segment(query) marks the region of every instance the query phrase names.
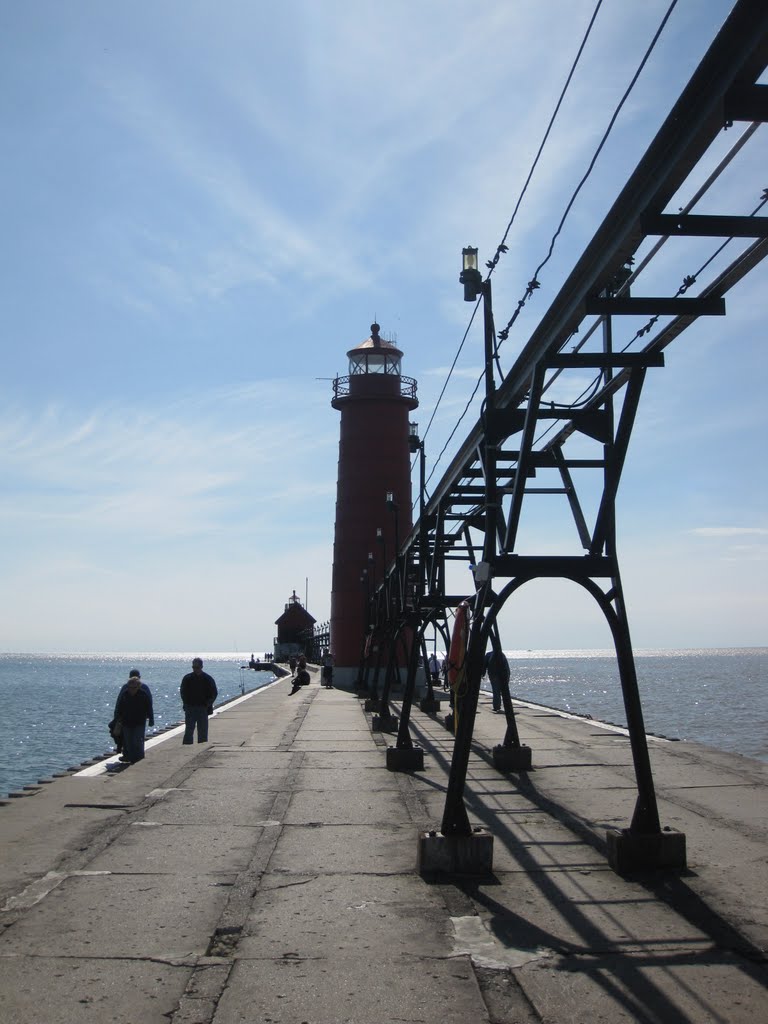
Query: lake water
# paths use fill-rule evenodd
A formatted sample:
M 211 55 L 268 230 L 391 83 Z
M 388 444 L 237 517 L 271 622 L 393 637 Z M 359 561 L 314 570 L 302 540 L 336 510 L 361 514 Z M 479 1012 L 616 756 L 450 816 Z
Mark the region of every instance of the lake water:
M 0 693 L 3 699 L 0 720 L 0 796 L 112 749 L 107 727 L 112 715 L 115 699 L 131 668 L 138 668 L 154 696 L 156 731 L 181 722 L 183 716 L 179 696 L 179 682 L 191 666 L 192 654 L 133 653 L 127 654 L 39 655 L 0 654 Z M 768 648 L 636 651 L 635 655 L 646 729 L 651 734 L 703 742 L 713 747 L 768 761 Z M 508 651 L 513 697 L 622 725 L 626 724 L 614 655 L 607 651 Z M 275 677 L 243 669 L 243 655 L 236 653 L 203 654 L 206 669 L 217 681 L 220 702 L 265 685 Z
M 768 761 L 768 648 L 729 648 L 692 650 L 635 650 L 635 661 L 646 732 L 675 739 L 694 740 L 716 748 Z M 615 655 L 608 651 L 528 651 L 508 652 L 512 696 L 625 727 L 626 721 Z
M 156 733 L 184 720 L 178 687 L 184 674 L 190 671 L 193 654 L 180 653 L 164 654 L 134 652 L 127 654 L 36 655 L 0 654 L 0 693 L 2 701 L 0 720 L 0 796 L 112 749 L 107 723 L 112 719 L 116 697 L 131 668 L 136 668 L 152 692 Z M 240 654 L 199 654 L 204 660 L 204 669 L 215 679 L 219 693 L 217 704 L 263 686 L 274 679 L 274 674 L 241 668 L 249 659 Z

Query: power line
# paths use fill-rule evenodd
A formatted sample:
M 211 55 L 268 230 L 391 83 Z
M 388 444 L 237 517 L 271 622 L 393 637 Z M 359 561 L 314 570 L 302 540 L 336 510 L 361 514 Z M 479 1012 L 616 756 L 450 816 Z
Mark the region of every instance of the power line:
M 664 16 L 628 86 L 618 104 L 582 178 L 571 196 L 552 239 L 546 256 L 537 267 L 523 297 L 519 302 L 514 314 L 504 329 L 498 333 L 502 342 L 507 339 L 509 332 L 525 303 L 532 293 L 539 287 L 538 275 L 551 258 L 557 240 L 579 193 L 590 176 L 600 154 L 612 131 L 616 121 L 623 107 L 634 88 L 662 33 L 678 1 L 672 0 Z
M 741 148 L 754 131 L 748 129 L 691 200 L 681 211 L 687 213 L 711 186 L 724 168 Z M 685 276 L 676 291 L 674 297 L 679 297 L 687 292 L 697 281 L 700 276 L 734 239 L 733 235 L 723 241 L 699 267 L 693 274 Z M 566 404 L 552 403 L 562 409 L 575 409 L 587 405 L 597 395 L 602 377 L 599 373 L 573 402 Z M 661 318 L 661 314 L 656 314 L 626 342 L 619 351 L 623 353 L 628 351 L 633 344 L 651 331 Z M 754 217 L 768 204 L 768 189 L 764 189 L 759 202 L 747 216 Z M 585 337 L 573 351 L 580 350 L 587 339 L 606 317 L 600 317 L 594 323 Z M 641 269 L 647 266 L 650 258 L 658 252 L 660 245 L 656 245 L 651 253 L 631 279 L 635 280 Z M 553 423 L 536 438 L 536 444 L 540 442 L 557 428 Z M 542 395 L 553 384 L 562 371 L 557 369 L 542 390 Z M 629 284 L 629 278 L 617 293 L 626 289 Z M 667 241 L 670 237 L 665 235 L 661 242 Z M 755 122 L 750 129 L 755 129 L 759 123 Z
M 489 278 L 502 254 L 508 250 L 505 243 L 537 166 L 586 45 L 603 1 L 598 0 L 551 117 L 500 243 L 497 247 L 493 260 L 489 264 Z M 451 378 L 457 362 L 464 346 L 481 301 L 478 299 L 442 389 L 436 403 L 423 437 L 425 440 Z M 433 465 L 430 480 L 435 469 L 467 410 L 466 407 L 448 441 Z M 467 405 L 469 407 L 479 386 L 478 381 Z
M 583 38 L 572 65 L 531 167 L 501 241 L 492 260 L 488 264 L 490 277 L 499 261 L 502 254 L 508 250 L 505 243 L 543 151 L 572 79 L 580 60 L 602 4 L 603 0 L 598 0 Z
M 552 238 L 545 258 L 540 262 L 526 288 L 524 295 L 518 302 L 515 312 L 503 330 L 497 335 L 501 343 L 507 339 L 510 330 L 528 299 L 540 286 L 537 276 L 553 255 L 555 245 L 567 218 L 583 186 L 587 182 L 625 104 L 636 84 L 679 0 L 672 0 L 637 68 L 613 113 L 606 129 L 588 165 L 587 169 L 573 192 Z M 599 0 L 572 66 L 539 150 L 501 242 L 492 260 L 488 262 L 489 278 L 498 263 L 501 255 L 508 250 L 505 242 L 544 145 L 580 58 L 602 2 Z M 474 399 L 482 379 L 481 374 L 464 409 L 448 439 L 433 464 L 428 480 L 434 475 L 438 465 Z M 450 372 L 438 400 L 438 405 L 444 393 L 480 303 L 480 298 L 475 307 Z M 427 429 L 433 421 L 437 408 L 437 404 Z M 497 359 L 498 346 L 494 346 L 494 353 Z
M 709 191 L 762 123 L 753 121 L 745 130 L 685 205 L 678 210 L 680 215 L 688 214 Z M 661 249 L 670 239 L 670 235 L 664 235 L 656 242 L 636 267 L 632 267 L 632 272 L 616 291 L 617 296 L 625 294 L 657 255 Z M 599 316 L 582 336 L 572 351 L 579 352 L 586 344 L 605 318 Z M 552 386 L 564 370 L 555 370 L 542 391 L 546 392 Z M 576 399 L 576 403 L 580 402 L 585 392 Z M 752 215 L 756 214 L 760 208 L 759 206 Z M 698 273 L 703 272 L 703 266 Z

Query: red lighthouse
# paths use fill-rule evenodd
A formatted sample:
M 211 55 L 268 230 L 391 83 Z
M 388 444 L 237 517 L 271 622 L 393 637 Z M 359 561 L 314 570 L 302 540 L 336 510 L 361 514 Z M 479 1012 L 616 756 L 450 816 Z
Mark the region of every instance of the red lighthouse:
M 351 688 L 357 679 L 366 631 L 365 614 L 366 586 L 373 586 L 395 554 L 396 538 L 403 539 L 412 528 L 409 434 L 409 413 L 417 407 L 416 380 L 401 375 L 402 350 L 379 336 L 379 324 L 372 324 L 370 337 L 348 352 L 349 376 L 335 378 L 332 406 L 341 412 L 331 604 L 330 641 L 336 664 L 334 679 L 339 685 Z M 393 495 L 394 508 L 387 506 L 387 492 Z

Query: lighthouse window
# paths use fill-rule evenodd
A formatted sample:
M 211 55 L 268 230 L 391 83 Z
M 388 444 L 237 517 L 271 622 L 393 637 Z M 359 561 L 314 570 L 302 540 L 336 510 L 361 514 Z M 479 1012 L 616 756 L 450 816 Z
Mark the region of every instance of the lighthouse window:
M 367 353 L 350 359 L 349 368 L 350 375 L 369 374 L 379 374 L 400 375 L 400 359 L 387 353 Z
M 366 357 L 367 359 L 367 372 L 371 374 L 384 373 L 386 372 L 386 355 L 382 353 L 368 353 Z

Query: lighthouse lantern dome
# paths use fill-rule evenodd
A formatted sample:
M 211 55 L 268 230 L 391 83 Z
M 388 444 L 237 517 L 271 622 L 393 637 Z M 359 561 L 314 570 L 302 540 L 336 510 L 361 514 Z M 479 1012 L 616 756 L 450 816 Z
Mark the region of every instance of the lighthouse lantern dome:
M 371 336 L 347 353 L 349 360 L 349 375 L 354 376 L 364 374 L 384 374 L 396 376 L 401 376 L 401 361 L 403 353 L 392 343 L 381 338 L 379 334 L 380 328 L 375 322 L 371 327 Z

